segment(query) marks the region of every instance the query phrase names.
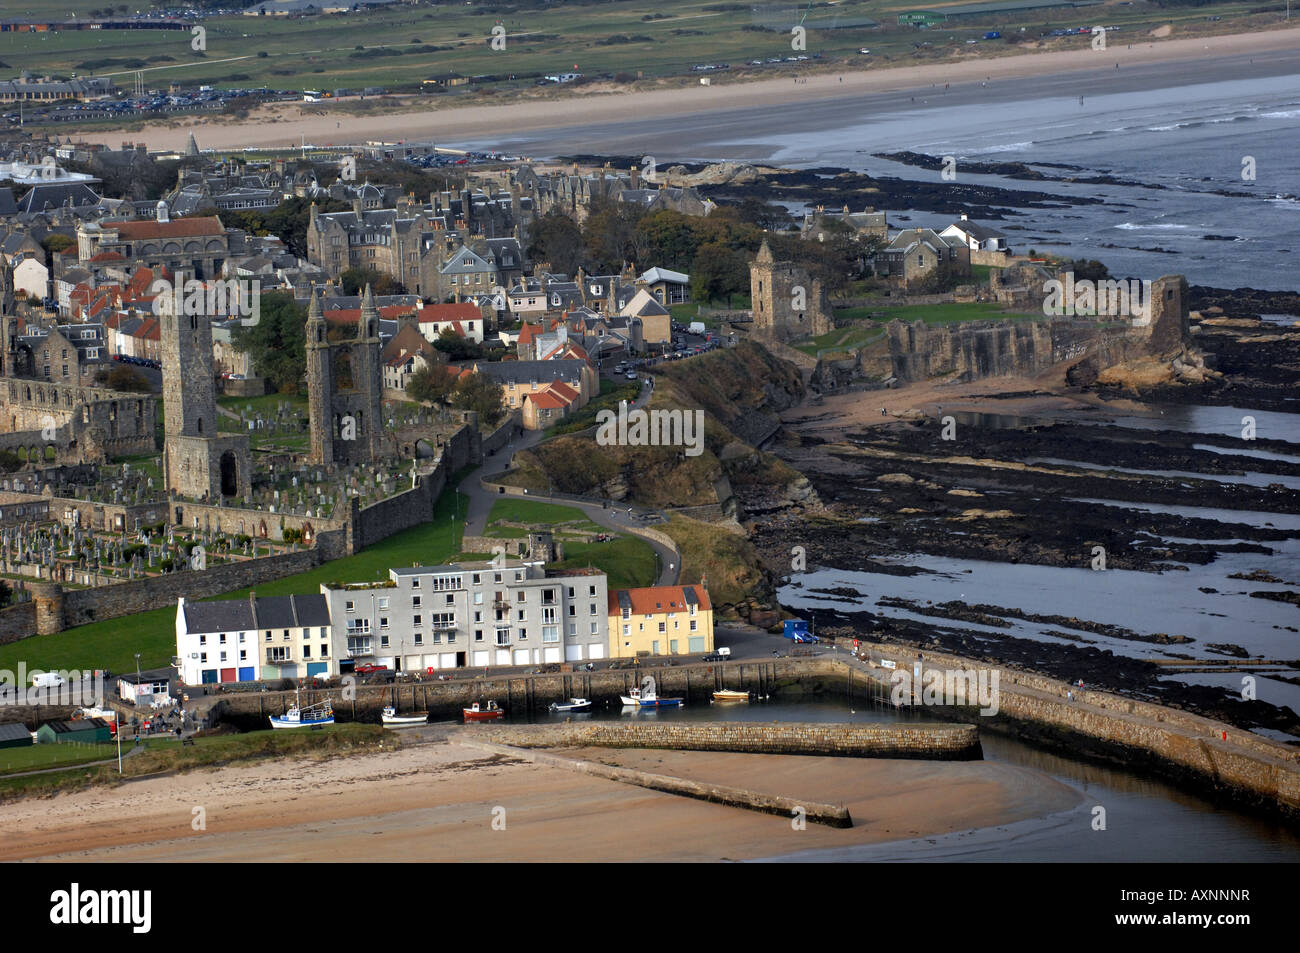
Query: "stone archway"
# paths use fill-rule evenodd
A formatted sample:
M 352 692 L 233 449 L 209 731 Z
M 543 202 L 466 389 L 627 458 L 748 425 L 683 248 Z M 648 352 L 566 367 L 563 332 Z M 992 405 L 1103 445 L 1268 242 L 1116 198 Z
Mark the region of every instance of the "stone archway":
M 238 496 L 239 481 L 238 462 L 235 454 L 229 450 L 222 453 L 220 460 L 220 492 L 223 497 Z

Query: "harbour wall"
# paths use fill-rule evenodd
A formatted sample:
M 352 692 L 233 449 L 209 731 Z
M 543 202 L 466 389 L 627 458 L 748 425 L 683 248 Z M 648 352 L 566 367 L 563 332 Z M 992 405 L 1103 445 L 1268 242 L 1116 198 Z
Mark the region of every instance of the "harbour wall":
M 997 670 L 999 674 L 998 714 L 987 717 L 972 716 L 972 708 L 932 708 L 934 714 L 975 719 L 980 727 L 1012 734 L 1022 740 L 1149 771 L 1215 793 L 1221 793 L 1293 819 L 1300 819 L 1300 750 L 1213 719 L 1106 692 L 1075 687 L 1061 681 L 976 660 L 926 650 L 922 669 Z M 859 651 L 872 660 L 888 659 L 909 670 L 918 658 L 915 649 L 891 644 L 862 643 Z M 867 674 L 887 694 L 891 671 L 877 668 Z M 840 662 L 846 671 L 854 667 L 850 663 Z
M 466 730 L 482 740 L 522 748 L 588 747 L 638 748 L 874 758 L 942 760 L 979 760 L 983 757 L 976 728 L 972 725 L 935 724 L 917 725 L 868 725 L 825 723 L 687 722 L 656 724 L 632 724 L 617 722 L 584 722 L 555 725 L 476 725 Z

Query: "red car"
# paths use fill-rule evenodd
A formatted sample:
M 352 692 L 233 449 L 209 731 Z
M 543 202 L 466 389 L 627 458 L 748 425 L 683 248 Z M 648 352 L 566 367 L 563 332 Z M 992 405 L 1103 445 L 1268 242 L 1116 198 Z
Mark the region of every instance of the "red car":
M 365 663 L 355 666 L 354 670 L 356 674 L 368 675 L 377 672 L 387 670 L 387 666 L 371 663 Z

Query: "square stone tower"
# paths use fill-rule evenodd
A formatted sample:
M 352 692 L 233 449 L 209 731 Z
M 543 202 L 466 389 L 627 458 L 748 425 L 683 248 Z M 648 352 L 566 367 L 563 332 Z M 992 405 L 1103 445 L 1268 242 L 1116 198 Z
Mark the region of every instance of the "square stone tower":
M 785 339 L 824 334 L 833 328 L 830 305 L 820 280 L 812 279 L 804 269 L 789 261 L 776 261 L 765 238 L 755 260 L 750 264 L 753 333 Z
M 226 497 L 247 496 L 251 488 L 251 458 L 246 435 L 219 435 L 212 342 L 211 317 L 205 314 L 173 314 L 168 307 L 159 316 L 160 325 L 165 437 L 163 460 L 165 485 L 169 493 L 188 498 L 213 501 Z M 184 280 L 178 272 L 176 281 Z
M 356 338 L 331 343 L 318 294 L 313 290 L 306 326 L 306 355 L 312 464 L 373 462 L 384 456 L 385 438 L 382 417 L 382 377 L 379 315 L 371 289 L 368 284 L 363 293 Z

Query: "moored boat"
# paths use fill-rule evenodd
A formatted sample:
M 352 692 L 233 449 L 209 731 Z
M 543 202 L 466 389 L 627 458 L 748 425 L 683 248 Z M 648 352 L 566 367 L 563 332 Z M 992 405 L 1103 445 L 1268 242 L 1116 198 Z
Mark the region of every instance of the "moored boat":
M 504 716 L 504 710 L 500 708 L 494 700 L 490 700 L 485 703 L 474 702 L 471 707 L 463 708 L 463 715 L 466 721 L 481 721 L 498 719 Z
M 428 713 L 414 713 L 406 715 L 399 715 L 394 706 L 386 706 L 381 713 L 381 721 L 384 726 L 394 728 L 421 725 L 427 723 Z
M 631 689 L 629 694 L 620 696 L 623 706 L 642 708 L 679 707 L 684 703 L 684 699 L 679 697 L 672 697 L 662 698 L 657 695 L 654 677 L 646 675 L 640 687 Z
M 552 703 L 549 707 L 552 712 L 589 712 L 592 708 L 592 702 L 584 698 L 570 698 L 568 703 Z
M 722 689 L 713 692 L 713 698 L 715 701 L 732 702 L 746 702 L 750 700 L 750 696 L 748 692 L 728 689 Z
M 331 702 L 328 699 L 322 702 L 304 707 L 299 704 L 297 691 L 294 704 L 281 716 L 269 716 L 272 729 L 299 728 L 305 727 L 314 728 L 335 723 Z

